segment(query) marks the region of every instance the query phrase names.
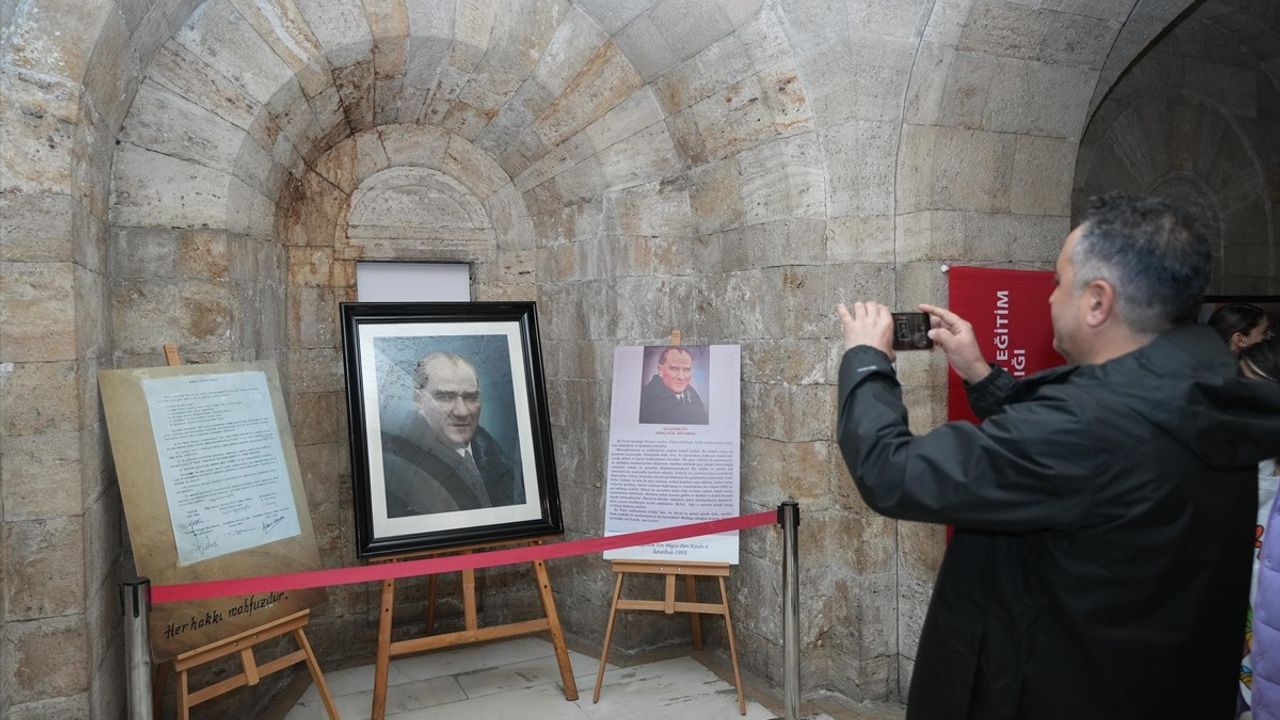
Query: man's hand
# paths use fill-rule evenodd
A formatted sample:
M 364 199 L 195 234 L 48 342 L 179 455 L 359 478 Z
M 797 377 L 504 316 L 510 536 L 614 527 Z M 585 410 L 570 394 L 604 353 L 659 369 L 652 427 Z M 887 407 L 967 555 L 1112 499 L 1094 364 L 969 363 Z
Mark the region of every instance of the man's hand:
M 846 350 L 861 345 L 867 345 L 883 351 L 892 362 L 896 357 L 892 346 L 894 324 L 891 312 L 887 306 L 872 302 L 855 302 L 851 311 L 843 304 L 837 305 L 837 313 L 841 322 Z
M 983 357 L 971 324 L 949 310 L 921 303 L 918 309 L 930 315 L 932 328 L 929 332 L 929 336 L 935 344 L 943 349 L 950 364 L 960 377 L 971 384 L 981 381 L 992 371 Z

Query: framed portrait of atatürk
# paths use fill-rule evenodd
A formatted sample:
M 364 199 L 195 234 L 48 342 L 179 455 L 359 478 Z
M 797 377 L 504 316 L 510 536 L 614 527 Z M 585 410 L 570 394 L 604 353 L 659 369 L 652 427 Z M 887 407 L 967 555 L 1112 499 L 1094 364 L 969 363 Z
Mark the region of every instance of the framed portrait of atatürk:
M 343 303 L 342 316 L 358 556 L 368 557 L 538 536 L 563 532 L 534 303 L 478 303 Z

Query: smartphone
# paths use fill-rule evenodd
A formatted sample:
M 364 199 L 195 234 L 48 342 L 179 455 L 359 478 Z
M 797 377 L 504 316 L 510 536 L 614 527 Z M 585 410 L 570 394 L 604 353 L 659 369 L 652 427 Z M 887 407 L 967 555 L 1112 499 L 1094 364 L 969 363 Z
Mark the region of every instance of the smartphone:
M 929 349 L 933 347 L 933 341 L 927 336 L 931 326 L 929 314 L 922 312 L 893 312 L 892 316 L 894 324 L 893 350 L 916 350 Z

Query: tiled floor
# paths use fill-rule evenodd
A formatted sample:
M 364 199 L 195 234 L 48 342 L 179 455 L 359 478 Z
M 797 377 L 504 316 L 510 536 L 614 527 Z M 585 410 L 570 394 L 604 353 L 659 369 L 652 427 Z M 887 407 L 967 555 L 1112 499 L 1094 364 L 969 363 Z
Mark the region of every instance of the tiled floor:
M 507 718 L 526 720 L 739 720 L 735 688 L 689 656 L 625 668 L 608 666 L 599 704 L 591 702 L 598 660 L 578 653 L 570 653 L 580 697 L 574 702 L 565 701 L 553 649 L 548 641 L 538 638 L 519 639 L 432 653 L 391 661 L 387 699 L 387 720 L 495 720 Z M 326 673 L 326 678 L 343 720 L 367 720 L 370 716 L 374 667 L 370 665 Z M 304 693 L 285 720 L 328 720 L 314 686 Z M 745 720 L 769 720 L 776 715 L 757 703 L 749 702 Z

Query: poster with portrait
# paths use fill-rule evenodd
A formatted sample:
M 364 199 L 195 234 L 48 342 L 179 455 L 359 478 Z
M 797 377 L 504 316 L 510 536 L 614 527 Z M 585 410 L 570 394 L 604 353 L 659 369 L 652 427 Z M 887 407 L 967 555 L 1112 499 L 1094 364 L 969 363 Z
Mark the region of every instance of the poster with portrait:
M 624 346 L 615 349 L 607 478 L 605 536 L 736 516 L 740 508 L 740 347 L 735 345 Z M 605 559 L 662 560 L 738 563 L 738 533 L 730 532 L 605 552 Z
M 346 374 L 350 422 L 358 554 L 363 557 L 543 535 L 561 531 L 561 517 L 533 303 L 347 303 L 342 306 Z

